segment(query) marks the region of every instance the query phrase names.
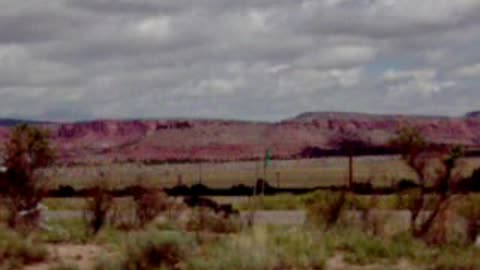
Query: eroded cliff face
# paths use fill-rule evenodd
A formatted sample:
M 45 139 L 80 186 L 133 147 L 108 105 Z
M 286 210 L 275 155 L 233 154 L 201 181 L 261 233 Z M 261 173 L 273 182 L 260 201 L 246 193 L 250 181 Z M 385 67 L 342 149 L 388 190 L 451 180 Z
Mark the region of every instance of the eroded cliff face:
M 480 147 L 480 117 L 472 116 L 455 118 L 410 116 L 354 114 L 350 113 L 306 113 L 297 117 L 276 123 L 266 123 L 214 120 L 134 120 L 128 121 L 102 120 L 87 122 L 71 123 L 43 124 L 43 126 L 51 130 L 52 138 L 61 162 L 88 163 L 122 161 L 147 161 L 151 162 L 174 161 L 193 161 L 197 160 L 218 161 L 249 160 L 262 157 L 266 148 L 271 148 L 276 158 L 294 158 L 306 148 L 315 147 L 326 149 L 335 148 L 331 143 L 333 139 L 343 133 L 356 132 L 374 145 L 380 146 L 386 143 L 394 135 L 396 130 L 405 125 L 413 125 L 419 127 L 428 140 L 438 143 L 455 144 L 459 143 L 476 147 Z M 4 141 L 8 135 L 8 127 L 0 127 L 0 141 Z

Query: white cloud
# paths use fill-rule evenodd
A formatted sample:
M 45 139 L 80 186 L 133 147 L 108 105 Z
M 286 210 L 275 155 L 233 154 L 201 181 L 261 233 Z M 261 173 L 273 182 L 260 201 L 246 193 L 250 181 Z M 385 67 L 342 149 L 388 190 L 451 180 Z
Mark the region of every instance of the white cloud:
M 261 1 L 193 0 L 160 1 L 152 0 L 54 0 L 16 1 L 0 0 L 0 5 L 9 7 L 0 10 L 0 117 L 16 116 L 72 120 L 100 117 L 140 117 L 195 116 L 276 120 L 306 110 L 350 110 L 382 112 L 438 112 L 439 108 L 448 113 L 456 113 L 477 108 L 480 94 L 472 82 L 480 73 L 480 60 L 477 46 L 480 42 L 480 1 L 474 0 L 300 0 L 265 0 Z
M 307 54 L 298 60 L 296 64 L 302 67 L 312 67 L 316 68 L 353 66 L 361 64 L 366 64 L 370 61 L 374 59 L 376 53 L 376 49 L 372 47 L 368 46 L 356 45 L 335 45 L 325 48 L 320 48 L 316 51 L 311 54 Z
M 161 38 L 166 38 L 170 32 L 170 21 L 169 17 L 165 16 L 161 16 L 159 17 L 150 18 L 142 20 L 138 25 L 137 28 L 140 33 L 146 37 Z
M 281 73 L 281 75 L 276 77 L 278 80 L 278 85 L 275 91 L 271 91 L 277 96 L 305 96 L 307 97 L 315 93 L 327 93 L 333 90 L 344 89 L 348 89 L 358 84 L 364 74 L 364 69 L 357 67 L 353 68 L 347 69 L 337 69 L 321 70 L 309 68 L 310 69 L 294 69 Z
M 231 80 L 214 78 L 216 79 L 203 80 L 196 86 L 191 87 L 193 90 L 189 93 L 195 96 L 216 95 L 227 95 L 232 94 L 241 87 L 244 83 L 241 78 L 236 78 Z
M 409 80 L 431 80 L 435 78 L 437 74 L 435 70 L 431 69 L 427 69 L 407 70 L 401 70 L 389 69 L 384 72 L 383 76 L 383 80 L 387 82 L 395 82 Z
M 476 64 L 465 66 L 458 68 L 453 72 L 454 74 L 455 75 L 461 78 L 480 78 L 480 63 L 476 63 Z
M 398 98 L 402 96 L 419 96 L 425 98 L 429 98 L 433 95 L 445 90 L 450 89 L 456 85 L 455 81 L 450 80 L 446 81 L 443 81 L 437 77 L 437 72 L 432 69 L 404 70 L 395 70 L 389 69 L 383 74 L 382 78 L 388 90 L 388 94 L 389 98 Z

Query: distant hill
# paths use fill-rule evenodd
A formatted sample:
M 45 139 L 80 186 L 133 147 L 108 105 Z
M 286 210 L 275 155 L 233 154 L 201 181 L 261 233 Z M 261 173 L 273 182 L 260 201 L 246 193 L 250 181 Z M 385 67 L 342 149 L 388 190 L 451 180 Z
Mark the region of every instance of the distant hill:
M 352 119 L 360 119 L 383 120 L 410 119 L 412 120 L 417 119 L 446 119 L 451 118 L 446 116 L 426 115 L 413 115 L 391 114 L 375 114 L 367 113 L 345 112 L 305 112 L 295 117 L 287 120 L 308 121 L 326 119 L 341 119 L 345 120 Z
M 336 151 L 333 139 L 346 132 L 356 132 L 373 145 L 380 148 L 386 144 L 400 127 L 407 125 L 413 125 L 419 128 L 425 137 L 430 141 L 443 144 L 463 144 L 474 149 L 480 149 L 480 117 L 475 114 L 464 117 L 394 115 L 382 115 L 358 113 L 323 112 L 310 112 L 278 122 L 258 122 L 223 120 L 192 119 L 160 120 L 101 120 L 72 123 L 50 123 L 22 120 L 0 119 L 0 144 L 8 135 L 8 127 L 21 123 L 47 124 L 61 162 L 70 163 L 135 162 L 155 163 L 160 162 L 225 161 L 249 160 L 262 158 L 267 148 L 271 150 L 274 158 L 286 159 L 307 157 L 312 154 L 319 155 Z
M 470 112 L 465 115 L 465 117 L 470 118 L 480 118 L 480 111 L 472 111 L 474 112 Z
M 0 126 L 3 127 L 8 127 L 15 126 L 21 124 L 47 124 L 51 122 L 34 121 L 30 120 L 16 119 L 0 118 Z

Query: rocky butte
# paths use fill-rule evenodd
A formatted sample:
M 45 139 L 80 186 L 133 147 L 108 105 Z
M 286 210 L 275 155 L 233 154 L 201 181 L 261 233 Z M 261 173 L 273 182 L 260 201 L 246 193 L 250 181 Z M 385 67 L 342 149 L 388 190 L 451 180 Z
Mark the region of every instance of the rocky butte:
M 51 131 L 52 139 L 56 147 L 60 162 L 66 163 L 140 162 L 223 161 L 246 160 L 256 159 L 263 156 L 266 148 L 270 148 L 275 158 L 288 159 L 301 157 L 305 150 L 311 148 L 333 150 L 332 140 L 342 134 L 357 133 L 366 141 L 375 146 L 384 146 L 400 127 L 410 125 L 418 127 L 426 138 L 432 142 L 444 144 L 463 144 L 472 149 L 480 149 L 480 112 L 473 112 L 461 117 L 390 115 L 379 115 L 358 113 L 310 112 L 278 122 L 260 122 L 213 120 L 101 120 L 85 122 L 63 123 L 33 123 L 47 128 Z M 0 121 L 0 143 L 8 137 L 8 128 L 19 121 L 9 120 L 5 122 Z

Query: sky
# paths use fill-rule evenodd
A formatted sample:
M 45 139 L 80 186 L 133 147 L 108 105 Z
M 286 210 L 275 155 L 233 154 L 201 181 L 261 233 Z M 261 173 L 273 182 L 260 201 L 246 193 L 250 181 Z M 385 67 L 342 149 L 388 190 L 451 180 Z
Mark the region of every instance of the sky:
M 480 0 L 171 0 L 0 0 L 0 118 L 27 118 L 40 120 L 73 121 L 106 118 L 218 118 L 275 121 L 309 111 L 339 111 L 377 113 L 424 114 L 460 116 L 466 112 L 480 109 Z

